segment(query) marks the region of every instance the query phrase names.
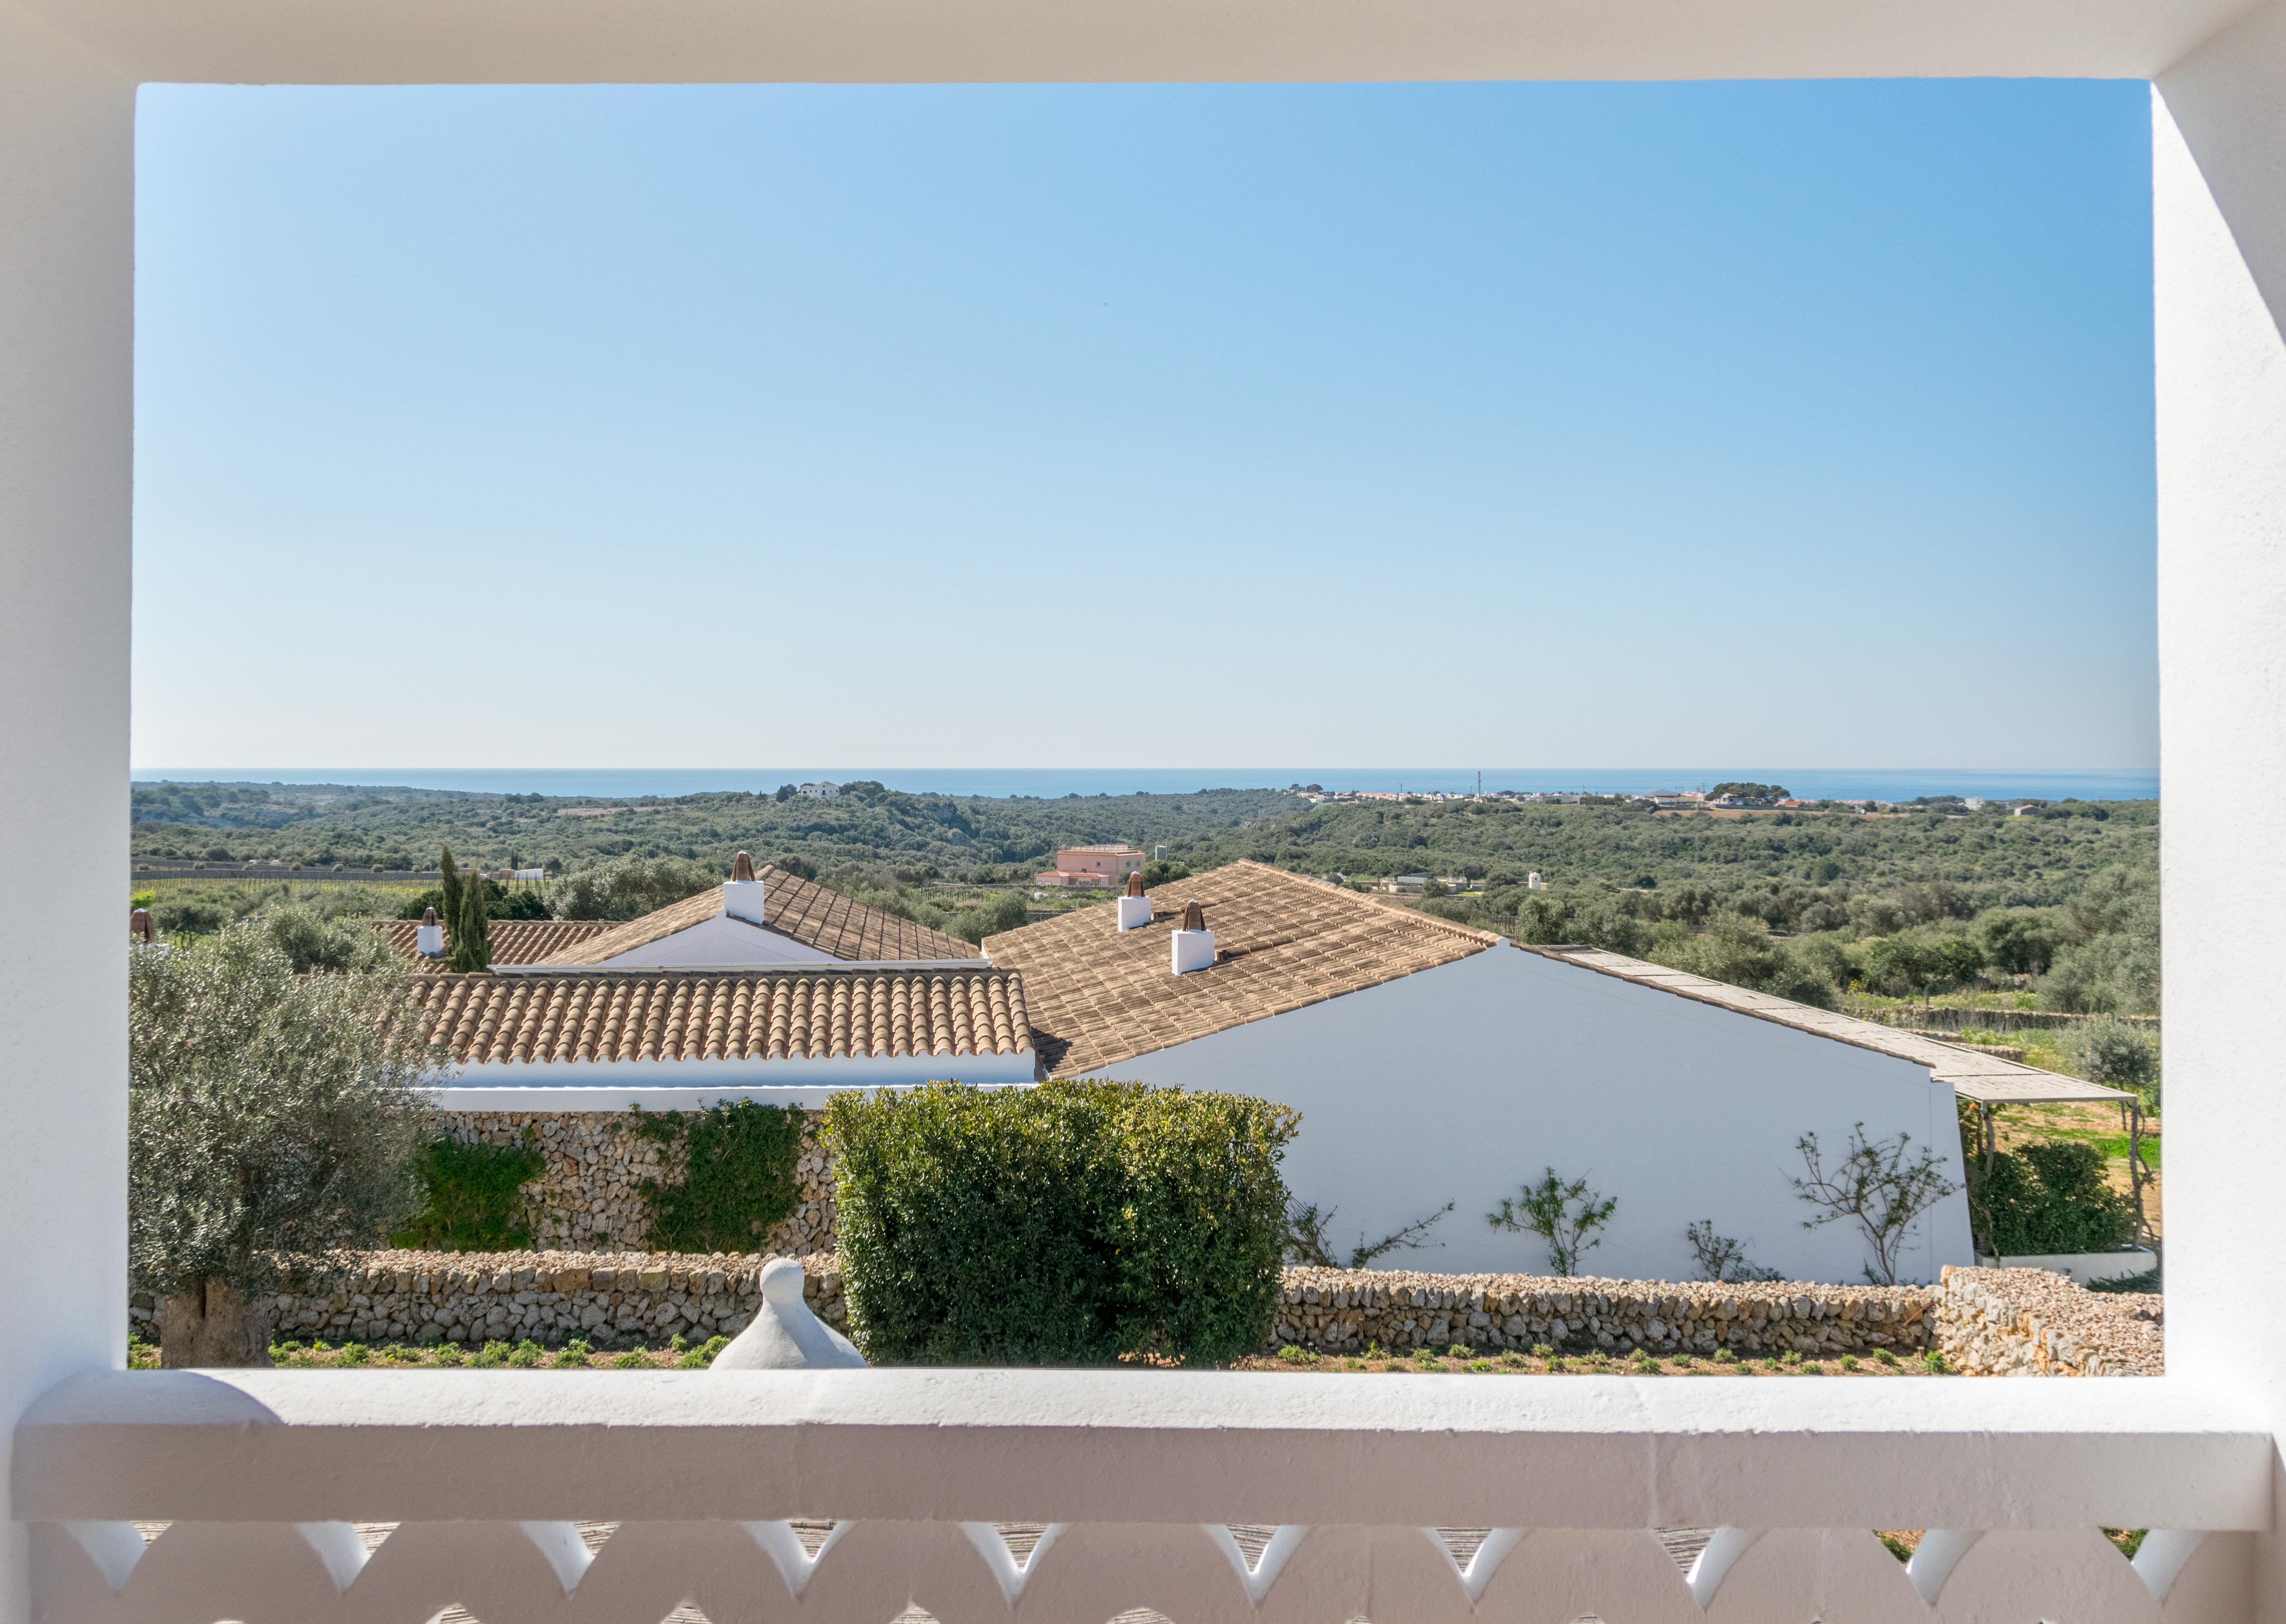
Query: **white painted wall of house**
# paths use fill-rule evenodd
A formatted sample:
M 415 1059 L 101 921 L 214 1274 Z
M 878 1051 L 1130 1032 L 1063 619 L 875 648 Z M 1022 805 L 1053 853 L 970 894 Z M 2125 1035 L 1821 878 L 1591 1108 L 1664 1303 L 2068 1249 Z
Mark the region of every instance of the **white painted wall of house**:
M 1870 1253 L 1853 1225 L 1803 1229 L 1811 1213 L 1788 1181 L 1804 1170 L 1795 1140 L 1815 1131 L 1831 1162 L 1859 1121 L 1872 1139 L 1904 1133 L 1935 1151 L 1956 1186 L 1961 1171 L 1952 1090 L 1913 1064 L 1502 945 L 1457 962 L 1106 1068 L 1101 1076 L 1261 1095 L 1299 1109 L 1304 1123 L 1287 1160 L 1288 1180 L 1297 1199 L 1340 1208 L 1328 1234 L 1343 1247 L 1385 1234 L 1453 1200 L 1429 1250 L 1389 1255 L 1380 1267 L 1541 1273 L 1548 1255 L 1538 1236 L 1494 1232 L 1486 1219 L 1502 1196 L 1549 1167 L 1619 1201 L 1600 1247 L 1582 1258 L 1580 1273 L 1637 1278 L 1692 1279 L 1696 1272 L 1683 1231 L 1695 1219 L 1752 1243 L 1750 1257 L 1795 1279 L 1856 1282 Z M 1923 1218 L 1900 1278 L 1933 1280 L 1942 1264 L 1973 1261 L 1965 1198 L 1957 1193 Z
M 793 1060 L 650 1060 L 462 1064 L 434 1074 L 428 1083 L 440 1109 L 624 1111 L 635 1102 L 646 1109 L 693 1109 L 729 1098 L 820 1107 L 832 1092 L 917 1086 L 930 1081 L 959 1081 L 980 1086 L 1029 1085 L 1036 1076 L 1035 1055 L 1029 1050 L 1012 1055 L 863 1056 Z

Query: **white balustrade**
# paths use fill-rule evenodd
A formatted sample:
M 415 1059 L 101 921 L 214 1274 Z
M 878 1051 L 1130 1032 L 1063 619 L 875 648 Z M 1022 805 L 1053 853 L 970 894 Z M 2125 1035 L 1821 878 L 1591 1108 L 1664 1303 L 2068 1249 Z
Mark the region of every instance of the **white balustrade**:
M 35 1404 L 15 1433 L 14 1510 L 32 1529 L 36 1616 L 73 1624 L 421 1624 L 457 1605 L 486 1624 L 653 1623 L 686 1606 L 716 1624 L 885 1624 L 916 1607 L 946 1624 L 1095 1624 L 1144 1608 L 1183 1624 L 1251 1619 L 1289 1624 L 1740 1620 L 2241 1620 L 2253 1616 L 2251 1533 L 2271 1525 L 2273 1441 L 2222 1401 L 2175 1381 L 1803 1380 L 892 1369 L 670 1373 L 399 1371 L 97 1374 L 71 1379 Z M 1714 1531 L 1686 1570 L 1655 1531 L 1686 1526 Z M 1929 1529 L 1909 1565 L 1882 1546 L 1872 1528 Z M 2130 1564 L 2101 1527 L 2155 1528 Z

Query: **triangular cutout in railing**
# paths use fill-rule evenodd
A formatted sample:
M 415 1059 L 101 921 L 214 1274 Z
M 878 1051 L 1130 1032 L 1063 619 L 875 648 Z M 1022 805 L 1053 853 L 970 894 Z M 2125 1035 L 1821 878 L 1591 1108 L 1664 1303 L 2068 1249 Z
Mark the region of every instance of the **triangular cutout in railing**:
M 1006 1602 L 1012 1606 L 1017 1602 L 1042 1556 L 1068 1525 L 1011 1525 L 1005 1530 L 998 1524 L 961 1523 L 959 1528 L 985 1561 Z M 1014 1546 L 1018 1541 L 1025 1547 L 1021 1558 Z
M 775 1520 L 743 1523 L 744 1530 L 776 1567 L 792 1596 L 799 1601 L 819 1564 L 852 1523 L 834 1522 L 813 1543 L 804 1535 L 814 1534 L 818 1525 Z
M 1761 1536 L 1762 1530 L 1717 1527 L 1687 1572 L 1686 1581 L 1695 1603 L 1703 1612 L 1709 1606 L 1733 1563 Z
M 1478 1604 L 1502 1560 L 1524 1540 L 1526 1531 L 1519 1528 L 1498 1528 L 1483 1530 L 1424 1527 L 1423 1531 L 1446 1557 L 1472 1607 Z
M 1982 1537 L 1982 1531 L 1931 1529 L 1922 1532 L 1905 1566 L 1906 1574 L 1927 1605 L 1934 1607 L 1943 1587 L 1958 1563 Z
M 2156 1603 L 2164 1604 L 2184 1567 L 2206 1540 L 2205 1531 L 2153 1530 L 2145 1534 L 2132 1565 Z
M 64 1527 L 86 1553 L 114 1595 L 121 1592 L 148 1546 L 144 1534 L 133 1522 L 65 1522 Z
M 567 1598 L 572 1596 L 595 1557 L 575 1523 L 526 1521 L 516 1525 L 551 1567 Z
M 1203 1529 L 1223 1552 L 1239 1575 L 1251 1604 L 1258 1606 L 1293 1551 L 1310 1531 L 1308 1525 L 1281 1525 L 1273 1530 L 1251 1564 L 1230 1525 L 1204 1525 Z

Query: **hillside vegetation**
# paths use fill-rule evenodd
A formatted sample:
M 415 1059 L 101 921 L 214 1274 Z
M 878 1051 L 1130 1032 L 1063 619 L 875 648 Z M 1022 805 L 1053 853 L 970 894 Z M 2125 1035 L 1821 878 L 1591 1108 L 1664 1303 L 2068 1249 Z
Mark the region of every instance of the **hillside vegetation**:
M 1636 802 L 1328 802 L 1278 792 L 1213 790 L 1189 795 L 994 799 L 908 794 L 859 782 L 832 802 L 747 793 L 611 800 L 332 786 L 137 784 L 137 859 L 425 868 L 447 842 L 464 864 L 547 867 L 556 880 L 501 906 L 577 917 L 626 918 L 721 877 L 735 849 L 788 864 L 848 895 L 972 939 L 1021 921 L 1023 886 L 1060 846 L 1123 840 L 1169 852 L 1147 874 L 1155 882 L 1242 856 L 1360 886 L 1402 872 L 1434 876 L 1420 907 L 1531 942 L 1586 942 L 1803 1000 L 1833 1005 L 1847 993 L 1926 997 L 1967 991 L 2068 1011 L 2146 1014 L 2159 1010 L 2156 802 L 2058 803 L 2022 816 L 1940 800 L 1882 816 L 1825 810 L 1735 816 L 1655 813 Z M 162 902 L 162 926 L 194 929 L 258 907 L 276 890 L 234 881 L 229 893 L 201 885 Z M 326 911 L 357 910 L 356 887 L 332 887 Z M 390 893 L 367 904 L 392 913 L 417 900 Z

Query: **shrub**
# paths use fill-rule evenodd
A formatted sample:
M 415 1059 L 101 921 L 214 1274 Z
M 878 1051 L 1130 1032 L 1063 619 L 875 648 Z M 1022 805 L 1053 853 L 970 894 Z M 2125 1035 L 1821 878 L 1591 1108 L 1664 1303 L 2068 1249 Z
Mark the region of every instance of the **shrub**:
M 468 1360 L 472 1366 L 489 1368 L 500 1367 L 509 1360 L 511 1351 L 508 1344 L 497 1340 L 485 1343 Z
M 439 1345 L 437 1350 L 436 1361 L 440 1367 L 458 1367 L 467 1362 L 467 1353 L 461 1344 L 447 1341 Z
M 2135 1222 L 2131 1202 L 2105 1181 L 2103 1156 L 2094 1145 L 2068 1140 L 2023 1145 L 1994 1156 L 1990 1171 L 1980 1172 L 1970 1193 L 1971 1217 L 1982 1244 L 1990 1256 L 2031 1256 L 2109 1250 L 2132 1240 Z
M 524 1250 L 532 1243 L 521 1187 L 544 1171 L 544 1155 L 527 1146 L 502 1146 L 445 1139 L 431 1142 L 420 1152 L 416 1165 L 425 1199 L 422 1210 L 406 1226 L 390 1235 L 394 1246 L 446 1251 Z
M 900 1094 L 833 1096 L 825 1128 L 836 1153 L 836 1199 L 851 1325 L 871 1360 L 890 1362 L 1093 1362 L 1142 1351 L 1187 1360 L 1226 1361 L 1262 1344 L 1277 1292 L 1289 1198 L 1277 1168 L 1297 1120 L 1286 1108 L 1244 1097 L 1088 1081 L 989 1092 L 951 1083 Z
M 581 870 L 556 883 L 550 897 L 556 917 L 573 919 L 631 920 L 721 884 L 723 877 L 720 866 L 674 857 L 652 858 L 630 855 Z
M 2153 1038 L 2126 1022 L 2112 1020 L 2091 1021 L 2072 1037 L 2069 1047 L 2079 1071 L 2092 1082 L 2133 1092 L 2141 1096 L 2146 1110 L 2158 1109 L 2159 1049 Z
M 1616 1198 L 1602 1198 L 1580 1179 L 1565 1184 L 1550 1167 L 1539 1185 L 1525 1185 L 1517 1197 L 1502 1197 L 1499 1210 L 1486 1218 L 1495 1230 L 1526 1231 L 1538 1234 L 1546 1243 L 1553 1273 L 1561 1277 L 1573 1276 L 1583 1253 L 1601 1244 L 1592 1233 L 1606 1225 L 1616 1207 Z
M 258 1299 L 289 1273 L 312 1284 L 340 1274 L 349 1249 L 375 1245 L 413 1206 L 412 1155 L 428 1111 L 417 1087 L 426 1057 L 402 976 L 396 973 L 301 974 L 256 922 L 244 922 L 211 939 L 133 952 L 129 963 L 129 1264 L 137 1289 L 191 1300 L 183 1323 L 204 1310 L 201 1348 L 169 1350 L 170 1361 L 261 1362 L 268 1345 L 267 1308 Z
M 795 1210 L 799 1190 L 796 1173 L 807 1122 L 800 1108 L 762 1105 L 750 1100 L 724 1101 L 698 1113 L 673 1112 L 638 1117 L 637 1133 L 684 1149 L 684 1175 L 679 1185 L 645 1180 L 640 1190 L 651 1212 L 650 1243 L 655 1250 L 694 1253 L 758 1250 L 762 1238 Z

